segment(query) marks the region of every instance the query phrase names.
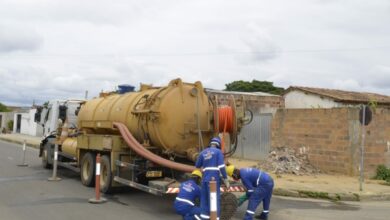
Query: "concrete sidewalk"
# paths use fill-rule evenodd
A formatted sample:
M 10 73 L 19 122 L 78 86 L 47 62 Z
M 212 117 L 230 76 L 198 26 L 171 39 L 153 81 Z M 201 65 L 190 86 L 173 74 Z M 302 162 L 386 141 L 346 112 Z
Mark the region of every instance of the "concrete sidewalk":
M 359 182 L 358 177 L 354 177 L 338 175 L 331 175 L 323 174 L 312 176 L 307 176 L 285 175 L 278 176 L 271 174 L 275 182 L 274 195 L 309 198 L 327 199 L 337 201 L 386 200 L 390 200 L 390 185 L 384 185 L 384 181 L 366 179 L 363 187 L 363 191 L 359 191 Z M 35 148 L 39 148 L 41 138 L 19 134 L 0 134 L 0 140 L 22 144 L 25 139 L 27 145 Z M 243 160 L 233 158 L 229 158 L 229 162 L 240 168 L 243 167 L 251 167 L 257 165 L 257 161 Z
M 275 184 L 274 191 L 274 195 L 288 196 L 293 197 L 313 198 L 326 199 L 336 201 L 378 201 L 385 200 L 390 201 L 390 185 L 386 185 L 385 181 L 366 179 L 363 185 L 363 191 L 359 191 L 359 177 L 355 177 L 340 175 L 333 175 L 325 174 L 301 176 L 289 174 L 280 175 L 270 174 L 274 179 Z M 245 167 L 257 167 L 257 161 L 244 160 L 232 158 L 229 162 L 240 168 Z
M 11 134 L 0 134 L 0 140 L 6 141 L 14 143 L 23 144 L 25 140 L 26 141 L 26 145 L 35 148 L 39 148 L 40 143 L 42 138 L 41 137 L 29 136 L 31 135 L 17 134 L 13 133 Z

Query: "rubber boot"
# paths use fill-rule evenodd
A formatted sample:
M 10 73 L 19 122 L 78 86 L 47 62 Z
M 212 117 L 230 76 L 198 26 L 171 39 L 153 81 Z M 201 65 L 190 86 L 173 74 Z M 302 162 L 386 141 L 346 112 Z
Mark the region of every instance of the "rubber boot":
M 263 213 L 259 214 L 261 215 L 255 216 L 256 219 L 267 220 L 268 220 L 268 213 L 261 212 Z

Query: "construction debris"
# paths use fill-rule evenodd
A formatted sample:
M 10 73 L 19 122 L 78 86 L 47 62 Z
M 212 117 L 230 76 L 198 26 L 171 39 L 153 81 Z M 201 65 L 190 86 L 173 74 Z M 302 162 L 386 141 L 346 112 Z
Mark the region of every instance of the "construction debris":
M 314 175 L 320 173 L 320 170 L 310 164 L 307 154 L 296 154 L 294 150 L 287 147 L 280 147 L 272 150 L 266 159 L 259 162 L 257 167 L 267 172 L 274 173 L 278 175 L 283 174 L 306 175 Z

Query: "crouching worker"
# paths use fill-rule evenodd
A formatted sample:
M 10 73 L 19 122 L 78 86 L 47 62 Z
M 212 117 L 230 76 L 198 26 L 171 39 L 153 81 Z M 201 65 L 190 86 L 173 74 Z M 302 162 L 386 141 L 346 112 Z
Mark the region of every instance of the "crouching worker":
M 190 179 L 180 184 L 180 190 L 174 202 L 174 206 L 176 213 L 182 215 L 184 220 L 200 220 L 200 212 L 201 212 L 200 208 L 195 205 L 195 200 L 200 198 L 201 193 L 199 185 L 202 178 L 202 174 L 198 169 L 192 172 Z
M 227 167 L 227 174 L 232 177 L 236 181 L 241 179 L 242 184 L 244 185 L 247 191 L 244 195 L 239 198 L 239 205 L 248 200 L 249 200 L 244 220 L 251 220 L 255 214 L 256 209 L 261 202 L 263 202 L 263 210 L 261 214 L 255 217 L 259 219 L 267 220 L 269 212 L 270 204 L 274 183 L 272 177 L 267 173 L 257 169 L 253 168 L 247 168 L 237 169 L 232 164 Z

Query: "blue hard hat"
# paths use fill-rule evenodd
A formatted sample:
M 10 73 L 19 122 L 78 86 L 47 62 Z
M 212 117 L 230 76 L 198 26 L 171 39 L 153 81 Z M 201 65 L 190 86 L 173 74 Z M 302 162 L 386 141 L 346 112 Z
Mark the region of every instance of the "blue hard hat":
M 218 137 L 214 137 L 210 140 L 209 145 L 209 146 L 214 145 L 216 145 L 217 148 L 221 148 L 221 139 Z

